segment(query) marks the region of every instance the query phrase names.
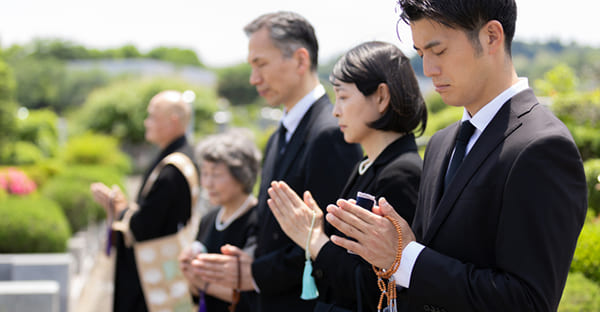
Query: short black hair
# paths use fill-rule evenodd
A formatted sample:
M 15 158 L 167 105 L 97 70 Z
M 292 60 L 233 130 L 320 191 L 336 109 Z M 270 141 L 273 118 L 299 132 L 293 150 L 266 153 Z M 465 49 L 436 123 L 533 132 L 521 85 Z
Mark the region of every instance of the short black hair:
M 456 28 L 464 30 L 476 50 L 481 52 L 481 44 L 478 37 L 479 30 L 489 21 L 496 20 L 502 25 L 505 36 L 505 47 L 508 54 L 511 55 L 511 46 L 514 35 L 517 15 L 517 9 L 515 0 L 398 0 L 398 4 L 402 11 L 400 18 L 408 24 L 412 21 L 416 21 L 425 18 L 432 20 L 452 28 Z
M 336 80 L 348 83 L 354 83 L 362 94 L 366 96 L 373 94 L 381 83 L 385 83 L 388 87 L 390 94 L 390 102 L 386 111 L 379 119 L 369 123 L 368 126 L 375 129 L 403 133 L 413 132 L 420 124 L 420 135 L 425 130 L 427 119 L 427 110 L 414 72 L 408 59 L 399 48 L 392 44 L 378 41 L 369 41 L 361 44 L 348 51 L 335 65 L 330 76 L 330 80 L 334 85 Z
M 297 13 L 285 11 L 278 11 L 280 12 L 269 13 L 259 16 L 243 28 L 247 36 L 251 35 L 264 27 L 268 28 L 270 37 L 274 44 L 282 53 L 286 57 L 290 57 L 298 48 L 302 47 L 306 48 L 309 53 L 311 65 L 311 71 L 316 72 L 318 65 L 318 43 L 313 26 L 303 17 Z

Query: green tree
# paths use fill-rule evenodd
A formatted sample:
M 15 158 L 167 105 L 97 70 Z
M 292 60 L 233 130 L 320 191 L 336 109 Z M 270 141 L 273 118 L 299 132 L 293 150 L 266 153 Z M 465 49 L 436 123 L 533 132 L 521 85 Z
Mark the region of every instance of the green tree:
M 8 149 L 16 130 L 15 127 L 16 105 L 14 101 L 14 96 L 16 84 L 11 70 L 5 62 L 0 58 L 0 150 L 4 150 Z
M 535 86 L 538 91 L 541 92 L 540 95 L 546 95 L 550 96 L 557 95 L 566 95 L 575 92 L 578 84 L 578 81 L 574 71 L 566 64 L 559 64 L 544 74 L 544 78 L 535 81 Z
M 258 99 L 258 95 L 254 86 L 249 83 L 250 75 L 252 70 L 250 65 L 246 63 L 242 63 L 237 65 L 225 68 L 218 71 L 218 76 L 217 91 L 218 95 L 227 99 L 234 105 L 241 105 L 253 103 Z
M 154 59 L 171 62 L 175 64 L 182 65 L 190 65 L 194 66 L 205 67 L 199 59 L 197 55 L 193 50 L 188 49 L 176 48 L 162 47 L 158 47 L 153 49 L 147 53 L 147 57 Z
M 14 70 L 17 84 L 16 93 L 16 100 L 23 106 L 32 109 L 51 107 L 56 106 L 59 93 L 59 86 L 65 75 L 65 68 L 63 62 L 53 58 L 39 58 L 32 56 L 27 56 L 22 58 L 12 59 L 10 64 Z

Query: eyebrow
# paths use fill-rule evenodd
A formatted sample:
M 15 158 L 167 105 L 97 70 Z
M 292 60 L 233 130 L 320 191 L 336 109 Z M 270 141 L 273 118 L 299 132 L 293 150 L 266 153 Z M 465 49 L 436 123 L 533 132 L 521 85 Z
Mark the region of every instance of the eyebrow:
M 429 49 L 433 47 L 441 44 L 441 42 L 437 40 L 435 40 L 430 42 L 423 47 L 423 50 L 425 50 Z M 418 51 L 420 49 L 413 45 L 413 48 Z

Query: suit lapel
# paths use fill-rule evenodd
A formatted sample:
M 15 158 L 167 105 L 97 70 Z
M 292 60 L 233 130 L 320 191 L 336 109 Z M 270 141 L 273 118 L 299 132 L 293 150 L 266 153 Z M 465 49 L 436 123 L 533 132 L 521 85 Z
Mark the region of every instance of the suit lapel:
M 522 123 L 519 119 L 522 115 L 528 112 L 537 104 L 537 99 L 530 88 L 516 95 L 505 103 L 492 120 L 481 135 L 471 150 L 466 156 L 462 166 L 458 170 L 453 180 L 442 194 L 443 177 L 437 183 L 434 195 L 441 196 L 440 200 L 431 218 L 431 222 L 425 232 L 424 243 L 428 244 L 435 235 L 437 231 L 449 214 L 454 206 L 455 202 L 465 189 L 468 183 L 482 165 L 496 148 L 503 141 L 517 129 Z M 439 160 L 436 164 L 440 167 L 441 172 L 445 172 L 452 147 L 453 140 L 445 140 L 445 148 L 450 149 L 443 161 Z

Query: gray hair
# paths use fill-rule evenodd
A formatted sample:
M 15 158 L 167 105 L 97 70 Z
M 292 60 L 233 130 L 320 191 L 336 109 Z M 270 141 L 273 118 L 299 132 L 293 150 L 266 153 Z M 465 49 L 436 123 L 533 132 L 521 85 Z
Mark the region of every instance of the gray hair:
M 311 67 L 311 71 L 316 72 L 318 65 L 318 43 L 313 26 L 302 16 L 293 12 L 281 11 L 279 12 L 269 13 L 261 15 L 244 27 L 244 31 L 248 37 L 262 28 L 268 28 L 270 38 L 275 46 L 281 51 L 284 57 L 290 58 L 296 50 L 303 47 L 308 51 L 310 57 Z
M 261 158 L 261 154 L 253 140 L 251 134 L 248 130 L 240 129 L 232 129 L 224 133 L 210 135 L 197 144 L 195 155 L 197 161 L 200 166 L 205 161 L 225 164 L 233 177 L 242 185 L 243 189 L 247 194 L 251 193 L 258 176 Z

